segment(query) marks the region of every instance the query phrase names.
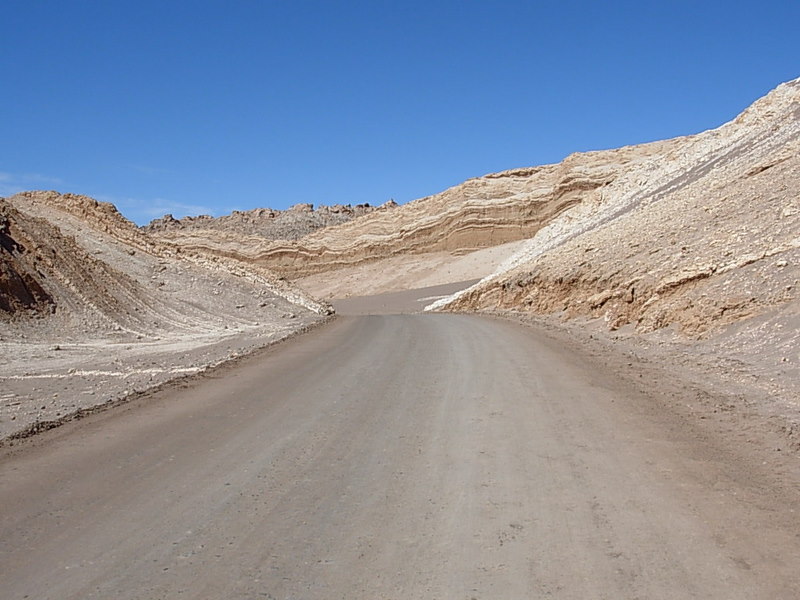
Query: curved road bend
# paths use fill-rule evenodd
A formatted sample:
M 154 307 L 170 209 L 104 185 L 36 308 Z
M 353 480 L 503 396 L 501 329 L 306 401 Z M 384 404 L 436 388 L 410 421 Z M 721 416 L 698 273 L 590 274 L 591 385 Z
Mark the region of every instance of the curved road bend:
M 800 591 L 800 529 L 795 505 L 761 486 L 758 472 L 742 471 L 732 457 L 685 432 L 668 415 L 618 381 L 527 328 L 496 320 L 461 314 L 349 316 L 208 378 L 57 430 L 0 457 L 0 596 L 4 599 L 262 598 L 281 599 L 597 599 L 790 599 Z

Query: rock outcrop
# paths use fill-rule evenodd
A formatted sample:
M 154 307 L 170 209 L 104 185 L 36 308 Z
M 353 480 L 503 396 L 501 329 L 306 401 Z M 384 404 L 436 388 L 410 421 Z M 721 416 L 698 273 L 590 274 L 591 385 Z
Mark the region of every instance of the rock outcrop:
M 324 229 L 290 244 L 277 242 L 266 244 L 259 240 L 239 237 L 209 239 L 198 236 L 171 239 L 177 243 L 264 264 L 320 294 L 355 295 L 400 289 L 394 283 L 403 281 L 409 286 L 408 277 L 401 277 L 403 256 L 425 280 L 424 285 L 434 285 L 482 277 L 486 272 L 478 265 L 483 259 L 476 260 L 476 273 L 464 273 L 462 258 L 496 248 L 501 255 L 516 243 L 530 238 L 543 227 L 577 205 L 601 197 L 603 190 L 634 165 L 660 153 L 676 142 L 666 141 L 603 152 L 572 155 L 559 164 L 509 170 L 469 180 L 440 193 L 403 205 L 388 213 L 377 212 L 340 226 Z M 333 278 L 354 284 L 348 291 L 332 282 Z M 384 286 L 380 272 L 386 270 Z
M 71 237 L 63 235 L 61 230 L 46 219 L 23 213 L 4 201 L 0 201 L 0 253 L 2 268 L 0 288 L 0 319 L 8 320 L 16 316 L 39 316 L 53 314 L 58 311 L 72 315 L 89 312 L 105 315 L 128 313 L 127 305 L 136 301 L 138 287 L 131 278 L 108 264 L 93 257 Z
M 225 328 L 241 316 L 236 306 L 270 304 L 274 313 L 291 309 L 325 312 L 326 308 L 265 269 L 184 250 L 154 239 L 119 214 L 113 205 L 82 196 L 52 192 L 26 192 L 0 201 L 0 319 L 9 324 L 35 317 L 32 325 L 66 334 L 91 335 L 106 331 L 127 331 L 144 336 L 175 330 L 190 331 L 197 328 L 207 331 Z M 262 308 L 252 311 L 265 320 L 270 316 Z
M 606 185 L 617 176 L 617 164 L 600 160 L 591 164 L 575 161 L 529 169 L 517 169 L 473 179 L 439 194 L 414 201 L 390 210 L 382 208 L 344 224 L 319 230 L 296 241 L 266 241 L 257 237 L 229 233 L 212 237 L 200 231 L 163 231 L 158 236 L 187 248 L 201 248 L 207 251 L 255 262 L 292 277 L 348 266 L 401 254 L 445 251 L 461 253 L 527 238 L 548 222 L 580 200 L 583 195 Z M 624 161 L 625 150 L 618 153 Z
M 53 299 L 41 286 L 36 268 L 38 260 L 35 254 L 28 252 L 28 246 L 34 243 L 24 226 L 20 226 L 21 219 L 17 213 L 7 206 L 0 206 L 0 316 L 8 316 L 24 311 L 42 312 L 53 306 Z

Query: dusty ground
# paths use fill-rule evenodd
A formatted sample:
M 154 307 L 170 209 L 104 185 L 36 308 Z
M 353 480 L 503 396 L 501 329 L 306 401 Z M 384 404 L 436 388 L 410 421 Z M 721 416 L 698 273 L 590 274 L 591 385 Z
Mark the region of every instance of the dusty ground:
M 109 338 L 86 341 L 64 341 L 56 336 L 47 341 L 0 342 L 0 445 L 13 443 L 13 438 L 41 431 L 87 414 L 99 408 L 121 403 L 170 381 L 199 373 L 285 339 L 321 321 L 321 317 L 310 314 L 288 313 L 282 323 L 264 325 L 253 323 L 231 323 L 227 336 L 212 331 L 206 334 L 176 334 L 139 340 Z
M 769 315 L 726 329 L 718 335 L 699 340 L 685 337 L 675 326 L 643 335 L 630 326 L 610 331 L 604 319 L 570 318 L 565 314 L 533 315 L 524 311 L 486 310 L 483 314 L 533 326 L 579 352 L 587 353 L 600 362 L 606 356 L 618 358 L 613 367 L 624 377 L 625 365 L 638 365 L 637 376 L 649 371 L 645 382 L 629 379 L 630 384 L 642 386 L 643 393 L 652 388 L 652 381 L 680 381 L 682 396 L 688 398 L 686 405 L 690 410 L 709 411 L 728 419 L 730 434 L 757 438 L 769 431 L 776 452 L 799 453 L 800 447 L 800 375 L 790 362 L 781 358 L 789 352 L 797 351 L 797 335 L 800 325 L 790 306 L 783 309 L 785 322 L 775 330 L 776 319 Z M 338 315 L 413 313 L 419 312 L 448 295 L 469 288 L 475 282 L 464 281 L 428 287 L 361 297 L 331 299 Z M 754 348 L 758 349 L 759 360 L 753 360 Z M 781 343 L 775 343 L 776 333 L 782 335 Z
M 9 598 L 164 598 L 168 597 L 285 598 L 606 598 L 791 600 L 800 586 L 800 531 L 797 516 L 800 481 L 797 461 L 775 449 L 770 431 L 731 431 L 727 416 L 700 402 L 681 384 L 681 372 L 659 371 L 610 349 L 576 346 L 572 337 L 485 317 L 434 314 L 344 317 L 274 351 L 251 357 L 188 384 L 38 436 L 0 454 L 0 502 L 5 507 L 0 524 L 0 585 Z
M 765 438 L 770 440 L 772 451 L 787 453 L 795 463 L 800 453 L 800 379 L 780 361 L 776 363 L 768 355 L 761 361 L 751 361 L 748 350 L 730 342 L 736 337 L 736 331 L 730 331 L 720 337 L 701 342 L 689 339 L 674 330 L 664 330 L 643 336 L 628 328 L 610 332 L 602 320 L 566 319 L 558 315 L 536 315 L 513 311 L 488 311 L 484 314 L 533 326 L 559 339 L 564 345 L 589 354 L 602 361 L 604 356 L 619 357 L 616 365 L 619 374 L 633 384 L 635 376 L 644 379 L 638 383 L 642 389 L 652 388 L 653 382 L 668 382 L 672 378 L 681 391 L 670 390 L 671 396 L 699 419 L 713 418 L 726 421 L 725 431 L 733 438 L 749 442 Z M 625 365 L 636 368 L 626 373 Z

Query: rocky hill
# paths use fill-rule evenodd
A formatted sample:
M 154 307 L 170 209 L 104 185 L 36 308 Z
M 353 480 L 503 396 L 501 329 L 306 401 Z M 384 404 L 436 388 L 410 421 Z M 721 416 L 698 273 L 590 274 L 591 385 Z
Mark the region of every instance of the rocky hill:
M 602 317 L 613 330 L 630 323 L 643 333 L 674 324 L 690 335 L 700 335 L 710 330 L 794 301 L 800 260 L 800 79 L 783 85 L 753 105 L 733 121 L 717 129 L 661 144 L 657 153 L 651 153 L 652 146 L 625 149 L 637 159 L 628 162 L 601 189 L 582 195 L 580 203 L 550 221 L 492 275 L 471 289 L 436 305 L 453 309 L 512 308 L 535 312 L 562 312 L 567 316 Z M 569 161 L 606 164 L 618 150 L 570 157 Z
M 166 326 L 190 330 L 197 325 L 207 331 L 217 321 L 221 328 L 229 323 L 228 304 L 237 305 L 255 294 L 310 310 L 322 311 L 321 306 L 267 271 L 256 266 L 227 263 L 223 259 L 185 251 L 153 239 L 142 232 L 118 213 L 113 205 L 82 196 L 52 192 L 27 192 L 0 201 L 3 276 L 4 306 L 0 318 L 9 321 L 26 314 L 24 310 L 50 315 L 62 333 L 73 329 L 82 334 L 105 328 L 129 330 L 138 334 L 160 331 Z
M 344 223 L 356 218 L 369 214 L 378 209 L 368 204 L 320 206 L 315 209 L 312 204 L 297 204 L 286 210 L 260 208 L 248 211 L 234 211 L 230 214 L 219 217 L 212 217 L 208 215 L 192 216 L 176 219 L 170 214 L 154 220 L 142 229 L 149 234 L 162 234 L 169 232 L 199 230 L 218 232 L 230 232 L 261 237 L 270 240 L 296 240 L 319 229 Z M 384 211 L 398 206 L 393 200 L 380 206 Z

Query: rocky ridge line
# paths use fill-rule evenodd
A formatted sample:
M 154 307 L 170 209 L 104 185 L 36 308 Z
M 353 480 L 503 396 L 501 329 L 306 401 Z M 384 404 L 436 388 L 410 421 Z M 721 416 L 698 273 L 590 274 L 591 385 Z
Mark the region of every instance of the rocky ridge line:
M 374 207 L 369 204 L 321 206 L 316 208 L 311 204 L 297 204 L 284 211 L 266 208 L 262 208 L 246 211 L 234 211 L 228 215 L 213 217 L 208 215 L 192 216 L 176 219 L 170 214 L 152 221 L 141 229 L 150 234 L 179 231 L 200 230 L 231 232 L 261 237 L 271 240 L 296 240 L 318 229 L 344 223 L 380 209 L 387 210 L 398 206 L 391 200 L 378 207 Z

